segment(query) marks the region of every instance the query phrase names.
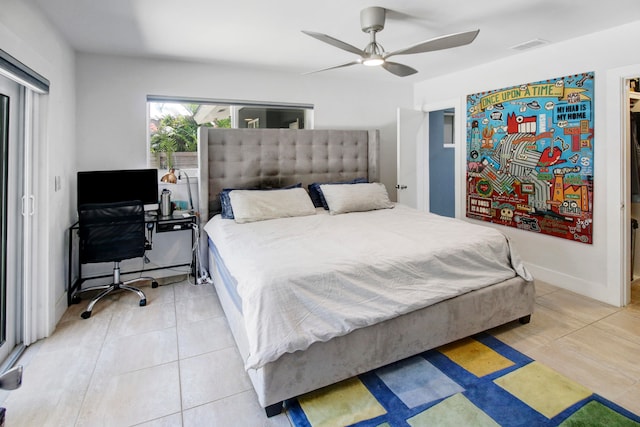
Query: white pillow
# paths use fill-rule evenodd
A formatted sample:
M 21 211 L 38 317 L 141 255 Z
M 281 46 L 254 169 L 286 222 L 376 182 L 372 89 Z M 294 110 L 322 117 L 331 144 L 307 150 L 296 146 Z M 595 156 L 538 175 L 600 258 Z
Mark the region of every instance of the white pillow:
M 292 188 L 294 189 L 270 190 L 234 190 L 229 193 L 230 200 L 234 215 L 234 218 L 237 223 L 244 223 L 279 218 L 312 215 L 316 213 L 315 208 L 306 190 L 302 188 Z
M 381 209 L 393 208 L 394 206 L 390 200 L 385 186 L 381 183 L 359 183 L 347 185 L 330 185 L 332 184 L 319 185 L 329 208 L 330 214 L 338 214 L 352 212 L 358 212 Z

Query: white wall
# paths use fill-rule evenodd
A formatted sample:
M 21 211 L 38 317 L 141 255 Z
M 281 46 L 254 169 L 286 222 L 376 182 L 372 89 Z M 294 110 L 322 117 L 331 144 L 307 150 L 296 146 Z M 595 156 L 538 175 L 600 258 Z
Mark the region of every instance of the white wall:
M 625 240 L 620 238 L 626 217 L 621 214 L 621 205 L 625 200 L 625 184 L 620 172 L 624 157 L 621 140 L 622 106 L 621 76 L 636 69 L 636 73 L 640 75 L 640 56 L 635 41 L 640 33 L 640 21 L 565 42 L 531 50 L 508 59 L 490 63 L 416 84 L 414 96 L 416 108 L 443 100 L 456 99 L 463 105 L 468 94 L 589 71 L 595 71 L 594 199 L 593 212 L 594 223 L 593 246 L 506 227 L 494 226 L 511 238 L 527 265 L 535 276 L 545 281 L 615 305 L 622 305 L 624 298 L 623 287 L 622 259 L 625 255 Z M 464 152 L 458 152 L 457 159 L 460 172 L 459 182 L 465 183 Z M 457 189 L 457 204 L 465 206 L 464 184 Z M 457 124 L 465 128 L 465 117 L 460 117 Z
M 0 16 L 0 48 L 48 79 L 50 83 L 50 94 L 42 97 L 42 104 L 45 114 L 41 129 L 42 143 L 35 154 L 39 176 L 35 182 L 36 196 L 36 261 L 35 292 L 43 292 L 47 294 L 42 300 L 44 306 L 33 307 L 32 323 L 47 336 L 66 309 L 66 280 L 67 228 L 74 221 L 75 213 L 71 199 L 71 184 L 75 179 L 76 164 L 75 153 L 75 73 L 74 52 L 37 9 L 20 0 L 2 0 Z M 61 176 L 61 190 L 54 192 L 54 176 Z
M 146 167 L 146 95 L 157 95 L 313 104 L 315 108 L 314 122 L 316 129 L 327 128 L 355 129 L 364 128 L 376 128 L 381 130 L 381 181 L 386 184 L 390 194 L 395 198 L 396 170 L 396 107 L 412 107 L 413 99 L 412 86 L 401 79 L 390 75 L 388 83 L 368 84 L 359 80 L 344 80 L 338 71 L 307 76 L 218 65 L 132 58 L 91 54 L 79 54 L 77 58 L 77 110 L 78 170 Z

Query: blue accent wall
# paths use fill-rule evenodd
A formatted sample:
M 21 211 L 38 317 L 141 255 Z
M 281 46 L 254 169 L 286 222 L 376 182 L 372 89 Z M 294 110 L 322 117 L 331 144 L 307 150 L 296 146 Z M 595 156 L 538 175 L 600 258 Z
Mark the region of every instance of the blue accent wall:
M 429 112 L 429 198 L 430 212 L 449 217 L 455 217 L 454 169 L 454 148 L 444 148 L 444 110 Z

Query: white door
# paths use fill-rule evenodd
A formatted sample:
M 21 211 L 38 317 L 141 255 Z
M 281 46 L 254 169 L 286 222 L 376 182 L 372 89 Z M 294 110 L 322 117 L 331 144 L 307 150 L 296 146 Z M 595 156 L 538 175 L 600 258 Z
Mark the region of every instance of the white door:
M 422 210 L 428 210 L 428 204 L 425 192 L 428 185 L 424 172 L 425 159 L 429 157 L 425 145 L 426 125 L 425 114 L 421 111 L 398 108 L 397 113 L 397 199 L 399 203 Z
M 0 327 L 0 362 L 4 361 L 11 352 L 22 340 L 22 285 L 23 281 L 22 268 L 23 253 L 22 184 L 22 165 L 24 161 L 23 145 L 24 91 L 20 85 L 0 75 L 0 233 L 2 241 L 0 247 Z

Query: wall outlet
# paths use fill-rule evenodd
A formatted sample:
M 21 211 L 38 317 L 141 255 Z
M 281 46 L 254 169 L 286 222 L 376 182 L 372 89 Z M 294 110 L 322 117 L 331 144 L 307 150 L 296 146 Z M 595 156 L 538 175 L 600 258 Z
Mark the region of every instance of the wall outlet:
M 56 192 L 61 190 L 61 177 L 59 176 L 55 176 L 54 179 L 54 191 Z

